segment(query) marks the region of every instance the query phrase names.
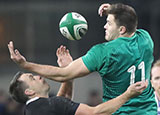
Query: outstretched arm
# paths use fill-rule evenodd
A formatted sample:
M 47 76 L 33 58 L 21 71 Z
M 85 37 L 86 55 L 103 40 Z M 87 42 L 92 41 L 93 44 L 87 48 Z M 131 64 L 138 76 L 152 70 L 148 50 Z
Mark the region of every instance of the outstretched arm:
M 9 50 L 11 59 L 18 65 L 22 68 L 32 72 L 34 72 L 40 75 L 44 76 L 49 79 L 61 82 L 65 81 L 79 77 L 85 76 L 86 75 L 90 73 L 89 71 L 83 62 L 81 58 L 79 58 L 76 60 L 72 62 L 67 66 L 63 68 L 57 67 L 56 66 L 44 65 L 34 63 L 26 61 L 26 60 L 20 53 L 17 49 L 15 51 L 14 48 L 13 42 L 10 42 L 8 45 Z
M 138 82 L 129 86 L 127 90 L 128 91 L 126 91 L 121 95 L 104 103 L 98 105 L 94 107 L 91 107 L 85 104 L 80 104 L 80 105 L 77 110 L 76 113 L 76 115 L 110 115 L 115 112 L 124 104 L 130 99 L 135 97 L 136 96 L 137 96 L 142 93 L 145 88 L 147 87 L 148 83 L 148 81 L 141 81 L 139 82 Z
M 71 63 L 73 60 L 70 54 L 68 49 L 65 48 L 67 47 L 62 46 L 61 45 L 59 49 L 58 47 L 56 54 L 58 59 L 57 58 L 57 62 L 60 67 L 64 67 Z M 72 92 L 73 84 L 73 80 L 69 80 L 69 81 L 62 83 L 59 90 L 57 94 L 57 96 L 63 96 L 70 99 L 72 98 Z

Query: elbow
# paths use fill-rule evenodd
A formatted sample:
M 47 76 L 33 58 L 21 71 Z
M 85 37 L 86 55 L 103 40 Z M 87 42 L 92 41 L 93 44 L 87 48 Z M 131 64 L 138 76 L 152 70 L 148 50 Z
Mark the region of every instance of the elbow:
M 100 115 L 99 109 L 98 106 L 95 106 L 93 110 L 93 115 Z
M 98 107 L 96 105 L 95 107 L 91 107 L 91 111 L 92 115 L 101 115 L 99 111 L 98 112 Z

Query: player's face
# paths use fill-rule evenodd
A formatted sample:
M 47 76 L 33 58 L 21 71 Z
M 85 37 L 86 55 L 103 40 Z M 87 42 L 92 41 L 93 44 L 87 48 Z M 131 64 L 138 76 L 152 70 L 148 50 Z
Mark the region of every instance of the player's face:
M 34 75 L 30 73 L 24 73 L 26 74 L 22 74 L 22 76 L 18 79 L 24 81 L 29 87 L 30 90 L 32 90 L 37 94 L 42 94 L 48 92 L 50 87 L 49 87 L 48 83 L 43 79 L 45 78 L 42 78 L 42 77 L 38 75 Z
M 114 15 L 110 14 L 109 14 L 106 21 L 107 21 L 105 25 L 104 24 L 105 34 L 105 38 L 108 42 L 109 41 L 113 40 L 119 37 L 120 33 L 119 32 L 119 28 L 116 23 L 115 20 Z
M 152 85 L 156 92 L 160 94 L 160 67 L 153 67 L 151 71 L 152 78 L 151 81 Z

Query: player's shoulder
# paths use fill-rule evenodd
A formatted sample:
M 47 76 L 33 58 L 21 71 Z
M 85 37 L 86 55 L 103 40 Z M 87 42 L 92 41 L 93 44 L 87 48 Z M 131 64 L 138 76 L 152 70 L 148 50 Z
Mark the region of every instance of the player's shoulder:
M 142 41 L 143 40 L 142 44 L 143 42 L 144 44 L 144 40 L 146 43 L 150 43 L 152 48 L 154 44 L 153 45 L 153 41 L 148 31 L 147 31 L 143 29 L 139 29 L 135 32 L 139 35 L 137 35 L 138 37 L 137 38 Z M 140 38 L 142 39 L 139 39 Z
M 104 49 L 104 47 L 106 43 L 100 43 L 98 44 L 97 44 L 93 46 L 92 46 L 91 50 L 99 50 Z
M 52 96 L 54 97 L 50 97 L 49 100 L 56 102 L 65 101 L 70 101 L 70 99 L 62 96 Z
M 108 41 L 110 42 L 106 42 L 95 45 L 89 50 L 92 52 L 96 52 L 100 54 L 109 54 L 112 50 L 115 46 L 116 47 L 117 44 L 113 43 L 111 42 L 113 41 Z M 107 52 L 106 53 L 106 51 L 107 51 Z
M 94 45 L 92 48 L 92 49 L 96 49 L 96 50 L 100 49 L 104 49 L 114 45 L 115 44 L 114 41 L 115 40 L 107 42 L 106 42 Z
M 149 36 L 150 38 L 150 35 L 148 31 L 143 29 L 137 29 L 136 32 L 138 34 L 140 34 L 144 36 Z
M 148 31 L 144 29 L 137 29 L 136 32 L 139 32 L 148 33 Z
M 58 101 L 64 100 L 65 98 L 66 97 L 58 96 L 52 96 L 48 98 L 39 98 L 38 102 L 39 100 L 39 103 L 50 103 L 54 102 L 54 103 Z
M 56 100 L 61 100 L 66 99 L 66 97 L 60 96 L 52 96 L 47 99 Z

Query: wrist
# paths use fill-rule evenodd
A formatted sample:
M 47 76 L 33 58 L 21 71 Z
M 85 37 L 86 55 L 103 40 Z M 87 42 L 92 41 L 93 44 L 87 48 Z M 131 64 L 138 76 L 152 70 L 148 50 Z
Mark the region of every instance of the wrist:
M 18 64 L 18 65 L 23 68 L 27 68 L 27 63 L 29 62 L 25 61 Z
M 132 97 L 131 93 L 129 91 L 125 91 L 124 94 L 124 98 L 127 100 L 131 99 Z

